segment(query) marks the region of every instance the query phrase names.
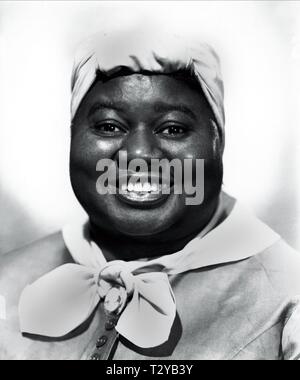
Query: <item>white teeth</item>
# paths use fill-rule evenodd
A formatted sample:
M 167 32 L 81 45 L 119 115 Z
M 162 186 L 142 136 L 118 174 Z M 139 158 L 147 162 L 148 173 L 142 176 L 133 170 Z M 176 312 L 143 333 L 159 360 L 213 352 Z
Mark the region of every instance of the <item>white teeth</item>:
M 159 185 L 157 184 L 151 184 L 148 182 L 144 183 L 144 184 L 140 182 L 134 184 L 130 182 L 129 183 L 128 185 L 124 184 L 122 185 L 121 189 L 122 191 L 135 192 L 157 192 L 159 189 Z
M 152 188 L 150 183 L 146 182 L 148 183 L 144 183 L 143 187 L 143 191 L 150 192 Z

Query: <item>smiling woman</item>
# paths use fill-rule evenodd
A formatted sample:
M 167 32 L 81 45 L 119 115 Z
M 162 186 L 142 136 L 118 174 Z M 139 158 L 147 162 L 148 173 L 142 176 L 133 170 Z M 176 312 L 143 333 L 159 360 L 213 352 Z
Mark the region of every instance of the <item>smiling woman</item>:
M 236 200 L 222 191 L 224 138 L 223 84 L 218 56 L 210 46 L 199 42 L 195 45 L 169 33 L 154 39 L 152 32 L 131 30 L 123 33 L 101 33 L 84 43 L 76 56 L 72 78 L 70 174 L 73 191 L 89 218 L 83 223 L 73 223 L 62 231 L 3 257 L 0 263 L 0 288 L 6 309 L 5 320 L 0 322 L 0 354 L 6 358 L 53 359 L 140 359 L 155 358 L 192 359 L 292 359 L 300 356 L 299 312 L 300 288 L 300 256 L 273 231 Z M 104 182 L 98 182 L 107 163 L 116 170 L 106 172 L 107 180 L 119 175 L 113 191 L 103 192 Z M 203 186 L 204 193 L 200 203 L 188 203 L 189 188 Z M 168 163 L 167 172 L 161 167 L 153 169 L 152 160 Z M 178 192 L 177 164 L 183 172 L 179 182 L 185 182 Z M 198 161 L 204 163 L 199 181 Z M 186 162 L 192 163 L 190 174 Z
M 222 165 L 220 149 L 221 144 L 218 133 L 211 125 L 212 113 L 200 89 L 196 91 L 183 82 L 166 75 L 145 76 L 139 73 L 112 79 L 104 83 L 98 82 L 86 96 L 73 120 L 70 161 L 71 180 L 75 194 L 89 215 L 95 236 L 118 235 L 123 241 L 123 255 L 127 256 L 127 252 L 131 252 L 130 260 L 145 255 L 145 249 L 141 250 L 141 238 L 143 245 L 150 237 L 152 248 L 152 255 L 157 255 L 164 249 L 159 247 L 167 241 L 170 248 L 174 251 L 181 249 L 192 236 L 197 234 L 208 222 L 216 208 L 222 180 Z M 205 159 L 205 201 L 197 207 L 186 207 L 186 194 L 169 194 L 168 196 L 158 193 L 152 208 L 147 204 L 147 211 L 140 208 L 140 204 L 132 192 L 119 197 L 114 195 L 100 196 L 95 187 L 98 174 L 95 170 L 98 159 L 113 159 L 118 161 L 120 151 L 125 151 L 129 162 L 135 159 L 142 159 L 149 163 L 151 159 L 166 159 L 170 161 L 176 158 L 182 162 L 186 159 Z M 125 243 L 128 236 L 139 236 L 136 247 L 131 238 Z M 95 109 L 95 106 L 105 102 L 106 106 Z M 182 108 L 190 111 L 183 113 Z M 137 174 L 142 178 L 143 172 Z M 130 204 L 125 200 L 131 200 Z

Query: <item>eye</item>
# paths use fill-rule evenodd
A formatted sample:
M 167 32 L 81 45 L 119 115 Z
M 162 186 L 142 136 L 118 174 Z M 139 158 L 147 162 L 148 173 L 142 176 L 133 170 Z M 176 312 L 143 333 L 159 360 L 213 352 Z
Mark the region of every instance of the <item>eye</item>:
M 160 129 L 158 132 L 159 133 L 166 136 L 171 137 L 181 136 L 187 133 L 187 128 L 183 126 L 175 124 L 171 124 L 173 125 L 164 126 L 166 127 Z
M 99 134 L 107 136 L 119 136 L 125 134 L 126 132 L 121 126 L 114 122 L 106 121 L 108 122 L 99 122 L 94 124 L 93 127 Z

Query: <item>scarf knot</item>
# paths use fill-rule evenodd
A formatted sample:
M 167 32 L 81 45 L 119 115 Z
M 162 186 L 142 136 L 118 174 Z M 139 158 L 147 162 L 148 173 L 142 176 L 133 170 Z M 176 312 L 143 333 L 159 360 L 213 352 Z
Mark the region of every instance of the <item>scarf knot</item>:
M 127 303 L 131 298 L 133 294 L 135 286 L 135 277 L 126 267 L 126 263 L 120 260 L 116 260 L 108 263 L 100 270 L 97 276 L 98 293 L 100 298 L 104 300 L 104 308 L 105 312 L 109 315 L 113 314 L 118 315 L 122 312 Z

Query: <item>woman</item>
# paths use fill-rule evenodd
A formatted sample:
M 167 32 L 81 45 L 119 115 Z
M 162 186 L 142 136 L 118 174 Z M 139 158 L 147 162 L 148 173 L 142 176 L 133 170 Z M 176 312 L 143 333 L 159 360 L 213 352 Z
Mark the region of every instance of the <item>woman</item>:
M 75 195 L 89 216 L 86 223 L 67 226 L 64 230 L 0 259 L 0 293 L 5 302 L 6 317 L 0 320 L 0 357 L 24 359 L 141 359 L 154 358 L 187 359 L 293 359 L 299 356 L 298 297 L 300 290 L 300 258 L 278 235 L 257 219 L 245 208 L 221 190 L 223 171 L 224 128 L 223 87 L 217 55 L 208 45 L 188 43 L 177 37 L 161 36 L 157 39 L 147 33 L 100 34 L 83 45 L 76 56 L 72 79 L 70 175 Z M 196 193 L 199 189 L 197 163 L 204 159 L 203 186 L 204 192 L 200 202 L 188 202 L 192 195 L 187 189 L 194 188 Z M 168 167 L 169 171 L 151 169 L 153 160 L 177 163 Z M 186 171 L 185 162 L 190 162 L 190 176 L 176 177 L 178 165 Z M 106 172 L 108 183 L 102 180 Z M 139 165 L 131 166 L 138 159 Z

